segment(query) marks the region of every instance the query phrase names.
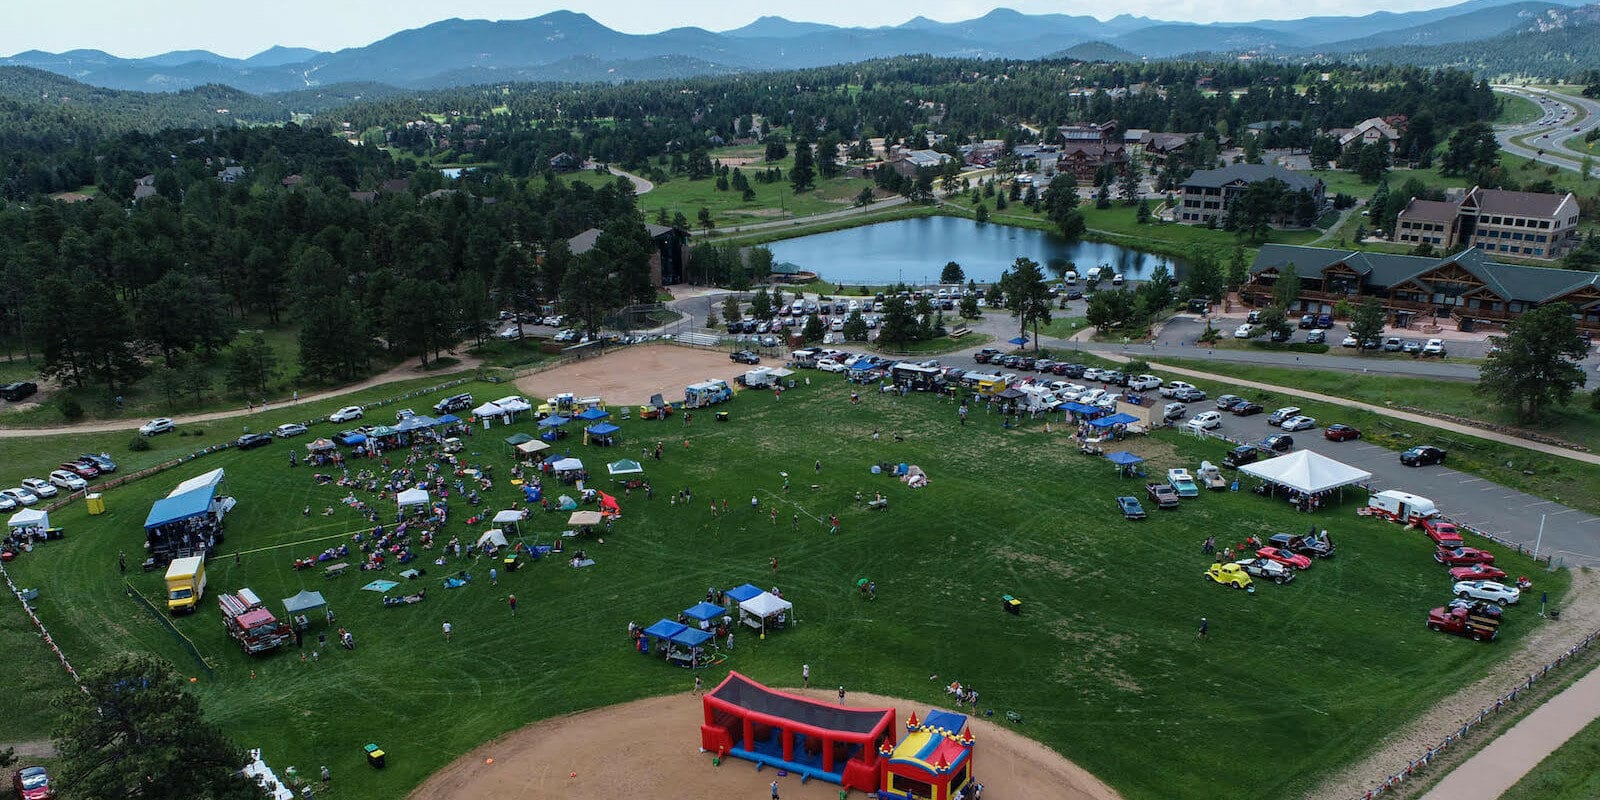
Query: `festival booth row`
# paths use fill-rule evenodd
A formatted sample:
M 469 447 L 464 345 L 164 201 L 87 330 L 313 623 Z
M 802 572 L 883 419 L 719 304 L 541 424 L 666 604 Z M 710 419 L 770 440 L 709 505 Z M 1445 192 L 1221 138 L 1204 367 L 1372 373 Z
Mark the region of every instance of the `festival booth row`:
M 194 556 L 209 556 L 213 548 L 223 540 L 222 519 L 237 503 L 232 497 L 218 497 L 215 492 L 225 476 L 225 469 L 219 468 L 179 483 L 168 495 L 153 504 L 144 523 L 147 555 L 143 567 L 148 570 L 163 566 L 175 558 Z

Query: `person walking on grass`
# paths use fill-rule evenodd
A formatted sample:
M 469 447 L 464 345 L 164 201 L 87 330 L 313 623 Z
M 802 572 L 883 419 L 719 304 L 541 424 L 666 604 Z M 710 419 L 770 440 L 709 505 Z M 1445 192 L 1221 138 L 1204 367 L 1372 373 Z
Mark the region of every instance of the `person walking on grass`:
M 808 663 L 802 665 L 802 674 L 803 688 L 809 689 L 810 668 Z
M 513 594 L 509 595 L 507 600 L 510 611 L 513 616 L 516 615 L 518 603 L 517 597 Z
M 449 621 L 444 621 L 442 624 L 443 635 L 447 642 L 451 641 L 453 631 L 453 627 Z
M 1207 637 L 1208 629 L 1208 620 L 1203 617 L 1200 622 L 1198 637 L 1203 640 Z
M 697 696 L 701 695 L 703 687 L 702 678 L 697 674 L 694 679 L 693 695 Z

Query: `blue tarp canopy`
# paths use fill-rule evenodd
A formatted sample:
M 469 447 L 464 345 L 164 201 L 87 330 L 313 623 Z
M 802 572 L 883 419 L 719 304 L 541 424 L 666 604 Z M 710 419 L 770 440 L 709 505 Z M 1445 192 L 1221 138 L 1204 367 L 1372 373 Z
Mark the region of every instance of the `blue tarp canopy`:
M 646 635 L 661 639 L 669 639 L 687 629 L 685 625 L 664 618 L 642 631 Z
M 590 408 L 577 415 L 578 418 L 588 421 L 604 419 L 610 416 L 609 412 L 598 408 Z
M 1077 413 L 1090 414 L 1098 413 L 1103 410 L 1096 406 L 1073 402 L 1063 404 L 1062 408 L 1068 411 Z
M 1008 340 L 1009 343 L 1020 346 L 1028 344 L 1029 338 L 1025 336 L 1017 336 Z
M 1120 451 L 1106 456 L 1106 459 L 1117 465 L 1126 466 L 1142 463 L 1144 459 L 1133 454 L 1127 451 Z
M 684 611 L 684 614 L 694 619 L 702 621 L 710 621 L 726 614 L 725 610 L 721 606 L 711 603 L 705 602 L 701 602 Z
M 610 423 L 600 423 L 586 428 L 586 432 L 595 436 L 607 436 L 615 433 L 621 429 L 617 426 Z
M 542 428 L 552 428 L 562 426 L 570 422 L 569 418 L 558 415 L 553 415 L 539 421 L 538 425 Z
M 342 433 L 335 437 L 338 442 L 347 446 L 353 446 L 365 443 L 367 439 L 366 435 L 355 431 L 350 431 Z
M 726 596 L 731 598 L 736 602 L 743 602 L 761 594 L 763 590 L 751 584 L 747 583 L 725 592 Z
M 1140 421 L 1135 417 L 1127 414 L 1119 413 L 1113 415 L 1094 420 L 1090 424 L 1095 427 L 1102 428 L 1107 428 L 1117 425 L 1124 425 Z
M 692 648 L 701 646 L 714 637 L 712 634 L 701 630 L 687 627 L 668 638 L 672 643 Z
M 422 415 L 415 415 L 406 418 L 397 423 L 395 429 L 399 432 L 406 432 L 433 427 L 440 423 L 434 418 Z
M 152 506 L 144 525 L 147 529 L 202 515 L 209 511 L 215 491 L 215 484 L 196 488 L 184 493 L 158 500 Z
M 452 414 L 447 414 L 437 418 L 436 422 L 439 424 L 452 424 L 459 423 L 463 420 Z
M 869 358 L 862 358 L 849 368 L 853 371 L 867 371 L 878 367 L 879 365 L 876 360 Z

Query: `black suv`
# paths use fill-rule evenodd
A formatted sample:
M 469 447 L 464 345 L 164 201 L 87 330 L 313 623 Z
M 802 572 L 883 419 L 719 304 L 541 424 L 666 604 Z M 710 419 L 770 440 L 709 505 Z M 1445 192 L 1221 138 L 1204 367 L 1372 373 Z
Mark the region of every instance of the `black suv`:
M 740 350 L 730 354 L 730 360 L 737 363 L 752 364 L 759 364 L 760 360 L 759 356 L 748 350 Z
M 470 409 L 474 406 L 473 395 L 466 393 L 449 396 L 435 404 L 433 408 L 436 413 L 442 414 Z
M 1223 466 L 1236 468 L 1245 464 L 1253 463 L 1259 459 L 1261 453 L 1253 446 L 1245 445 L 1236 447 L 1224 456 Z
M 252 433 L 243 435 L 236 440 L 234 445 L 237 449 L 246 450 L 271 444 L 273 440 L 273 436 L 263 433 Z
M 0 387 L 0 398 L 14 402 L 23 400 L 37 392 L 37 385 L 32 382 L 14 382 Z

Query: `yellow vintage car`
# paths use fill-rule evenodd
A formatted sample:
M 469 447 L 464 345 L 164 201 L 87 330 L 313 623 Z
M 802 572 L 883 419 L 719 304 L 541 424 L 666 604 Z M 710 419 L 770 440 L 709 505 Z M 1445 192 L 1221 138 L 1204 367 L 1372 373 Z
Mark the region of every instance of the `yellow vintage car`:
M 1205 573 L 1205 577 L 1217 583 L 1240 589 L 1247 589 L 1253 582 L 1251 576 L 1240 566 L 1234 563 L 1212 564 Z

